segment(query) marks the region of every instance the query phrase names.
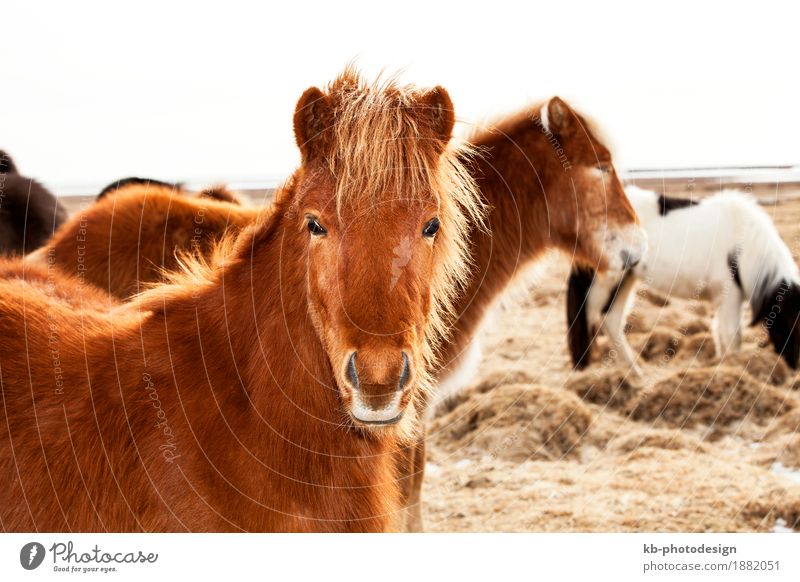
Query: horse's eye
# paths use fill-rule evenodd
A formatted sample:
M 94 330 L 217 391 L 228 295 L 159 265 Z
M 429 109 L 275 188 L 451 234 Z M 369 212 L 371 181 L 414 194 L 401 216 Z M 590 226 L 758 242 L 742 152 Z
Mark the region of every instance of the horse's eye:
M 612 167 L 610 164 L 601 164 L 596 167 L 600 170 L 600 171 L 606 174 L 607 174 L 611 173 Z
M 314 236 L 323 236 L 327 234 L 327 230 L 322 226 L 317 218 L 312 216 L 307 216 L 307 227 L 310 233 Z
M 423 237 L 429 238 L 433 238 L 439 230 L 440 226 L 440 222 L 438 218 L 433 218 L 424 225 L 422 233 Z

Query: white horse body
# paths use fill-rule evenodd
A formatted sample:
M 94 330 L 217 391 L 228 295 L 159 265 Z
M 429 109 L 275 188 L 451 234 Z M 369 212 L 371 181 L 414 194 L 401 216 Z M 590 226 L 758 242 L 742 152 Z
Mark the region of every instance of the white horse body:
M 570 293 L 574 295 L 581 286 L 576 277 L 592 277 L 582 309 L 578 297 L 570 296 L 570 302 L 576 306 L 568 313 L 573 361 L 580 368 L 588 362 L 593 330 L 602 329 L 636 374 L 640 371 L 624 336 L 624 325 L 636 279 L 669 296 L 710 300 L 715 309 L 714 336 L 718 355 L 723 356 L 728 350 L 738 350 L 741 342 L 741 312 L 745 299 L 751 303 L 755 318 L 759 318 L 770 301 L 781 304 L 787 299 L 786 309 L 777 312 L 773 318 L 780 320 L 774 331 L 782 337 L 772 338 L 779 353 L 791 348 L 784 356 L 793 368 L 797 361 L 794 337 L 797 333 L 795 296 L 800 278 L 791 254 L 765 211 L 750 197 L 737 191 L 725 191 L 695 203 L 662 197 L 656 193 L 629 186 L 626 191 L 648 235 L 648 251 L 642 261 L 621 275 L 601 274 L 574 271 L 570 279 Z M 580 338 L 580 317 L 585 317 L 587 339 Z M 782 285 L 787 290 L 781 294 Z
M 749 301 L 766 274 L 771 285 L 782 279 L 798 281 L 798 270 L 788 249 L 775 229 L 770 218 L 754 199 L 736 191 L 724 191 L 701 201 L 697 204 L 671 210 L 662 216 L 658 194 L 635 187 L 628 187 L 626 191 L 648 235 L 649 249 L 645 259 L 634 268 L 634 274 L 664 293 L 685 298 L 693 298 L 700 295 L 718 296 L 732 280 L 729 259 L 736 259 L 745 298 Z

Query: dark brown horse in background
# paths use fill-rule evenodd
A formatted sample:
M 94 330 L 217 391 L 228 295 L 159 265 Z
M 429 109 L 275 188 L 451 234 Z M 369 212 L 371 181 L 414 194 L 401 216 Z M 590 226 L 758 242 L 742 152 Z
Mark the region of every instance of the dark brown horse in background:
M 300 98 L 293 121 L 303 164 L 277 198 L 274 211 L 243 231 L 221 259 L 209 265 L 191 261 L 171 284 L 158 286 L 126 304 L 108 307 L 92 288 L 54 269 L 23 262 L 5 264 L 0 289 L 0 368 L 3 404 L 0 422 L 0 469 L 8 481 L 0 490 L 0 522 L 8 531 L 383 531 L 393 528 L 402 511 L 394 454 L 417 436 L 419 403 L 430 384 L 430 366 L 436 344 L 440 343 L 457 289 L 468 277 L 465 236 L 470 222 L 480 221 L 481 206 L 457 150 L 448 145 L 454 121 L 451 102 L 443 88 L 422 90 L 393 83 L 367 84 L 347 70 L 325 92 L 312 87 Z
M 37 181 L 21 175 L 11 157 L 0 149 L 0 253 L 6 255 L 22 255 L 39 248 L 51 237 L 56 229 L 67 219 L 68 213 L 51 192 Z

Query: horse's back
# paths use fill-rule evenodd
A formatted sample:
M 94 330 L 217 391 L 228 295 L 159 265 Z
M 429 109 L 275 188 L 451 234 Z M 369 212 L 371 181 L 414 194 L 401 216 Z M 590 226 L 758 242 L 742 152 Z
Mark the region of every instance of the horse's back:
M 220 238 L 230 229 L 239 230 L 255 219 L 257 210 L 210 198 L 187 197 L 182 190 L 158 184 L 141 185 L 131 183 L 83 210 L 57 232 L 49 246 L 53 253 L 55 265 L 68 272 L 79 272 L 86 280 L 120 298 L 127 298 L 143 290 L 146 284 L 161 281 L 163 272 L 178 269 L 178 255 L 182 252 L 209 253 L 215 241 Z
M 69 378 L 75 386 L 80 384 L 75 371 L 84 369 L 87 364 L 83 346 L 85 341 L 105 325 L 107 312 L 112 305 L 105 296 L 90 288 L 82 298 L 79 284 L 71 279 L 53 275 L 39 266 L 26 267 L 22 261 L 0 261 L 0 372 L 6 405 L 1 412 L 11 419 L 14 415 L 22 417 L 29 411 L 28 398 L 36 399 L 36 408 L 47 415 L 54 396 L 61 395 Z M 14 398 L 21 398 L 25 403 L 20 405 Z M 71 379 L 68 370 L 73 372 Z
M 647 280 L 649 285 L 671 295 L 689 298 L 709 297 L 717 294 L 730 276 L 729 255 L 736 246 L 738 233 L 735 208 L 712 197 L 702 200 L 697 203 L 667 204 L 656 193 L 629 187 L 631 200 L 648 235 L 648 248 L 645 259 L 633 269 L 638 278 Z
M 84 297 L 77 297 L 79 283 L 57 272 L 19 262 L 0 262 L 0 385 L 3 401 L 0 410 L 0 471 L 8 479 L 0 491 L 0 523 L 8 531 L 181 531 L 187 528 L 210 531 L 228 529 L 198 498 L 193 488 L 203 489 L 203 477 L 189 485 L 181 472 L 195 466 L 193 436 L 185 426 L 180 410 L 197 390 L 189 379 L 183 384 L 186 391 L 178 405 L 172 367 L 189 368 L 177 355 L 165 356 L 162 338 L 142 335 L 154 316 L 148 312 L 139 313 L 136 305 L 110 302 L 105 294 L 86 285 Z M 77 298 L 68 299 L 69 289 Z
M 67 289 L 59 289 L 59 278 L 38 267 L 24 269 L 22 263 L 0 262 L 0 377 L 3 405 L 0 409 L 0 469 L 9 481 L 0 491 L 0 521 L 6 530 L 19 531 L 45 530 L 54 531 L 102 530 L 106 522 L 125 523 L 135 529 L 135 522 L 123 515 L 113 515 L 122 504 L 119 499 L 120 492 L 108 485 L 102 493 L 88 483 L 113 483 L 115 465 L 119 465 L 117 455 L 104 459 L 104 445 L 108 440 L 108 426 L 124 426 L 125 418 L 114 411 L 116 405 L 107 381 L 92 385 L 94 367 L 106 354 L 84 350 L 84 342 L 93 343 L 93 335 L 103 326 L 105 305 L 94 309 L 89 304 L 92 291 L 86 297 L 87 306 L 80 311 L 67 298 Z M 68 289 L 73 282 L 63 281 Z

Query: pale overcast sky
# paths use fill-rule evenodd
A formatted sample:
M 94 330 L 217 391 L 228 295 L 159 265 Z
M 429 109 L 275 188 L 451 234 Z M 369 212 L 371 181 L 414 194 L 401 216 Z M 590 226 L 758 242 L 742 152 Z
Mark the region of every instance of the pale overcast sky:
M 196 182 L 259 179 L 287 175 L 298 161 L 290 126 L 295 102 L 307 85 L 326 83 L 353 57 L 367 73 L 403 68 L 403 80 L 425 85 L 442 84 L 450 91 L 460 119 L 471 124 L 487 120 L 539 98 L 558 93 L 598 119 L 613 139 L 619 167 L 636 168 L 800 163 L 800 83 L 798 79 L 798 11 L 792 4 L 682 3 L 530 2 L 298 2 L 291 6 L 230 2 L 172 4 L 139 0 L 126 9 L 109 2 L 3 2 L 0 30 L 0 145 L 15 157 L 21 169 L 57 189 L 77 185 L 100 185 L 126 175 L 139 175 Z

